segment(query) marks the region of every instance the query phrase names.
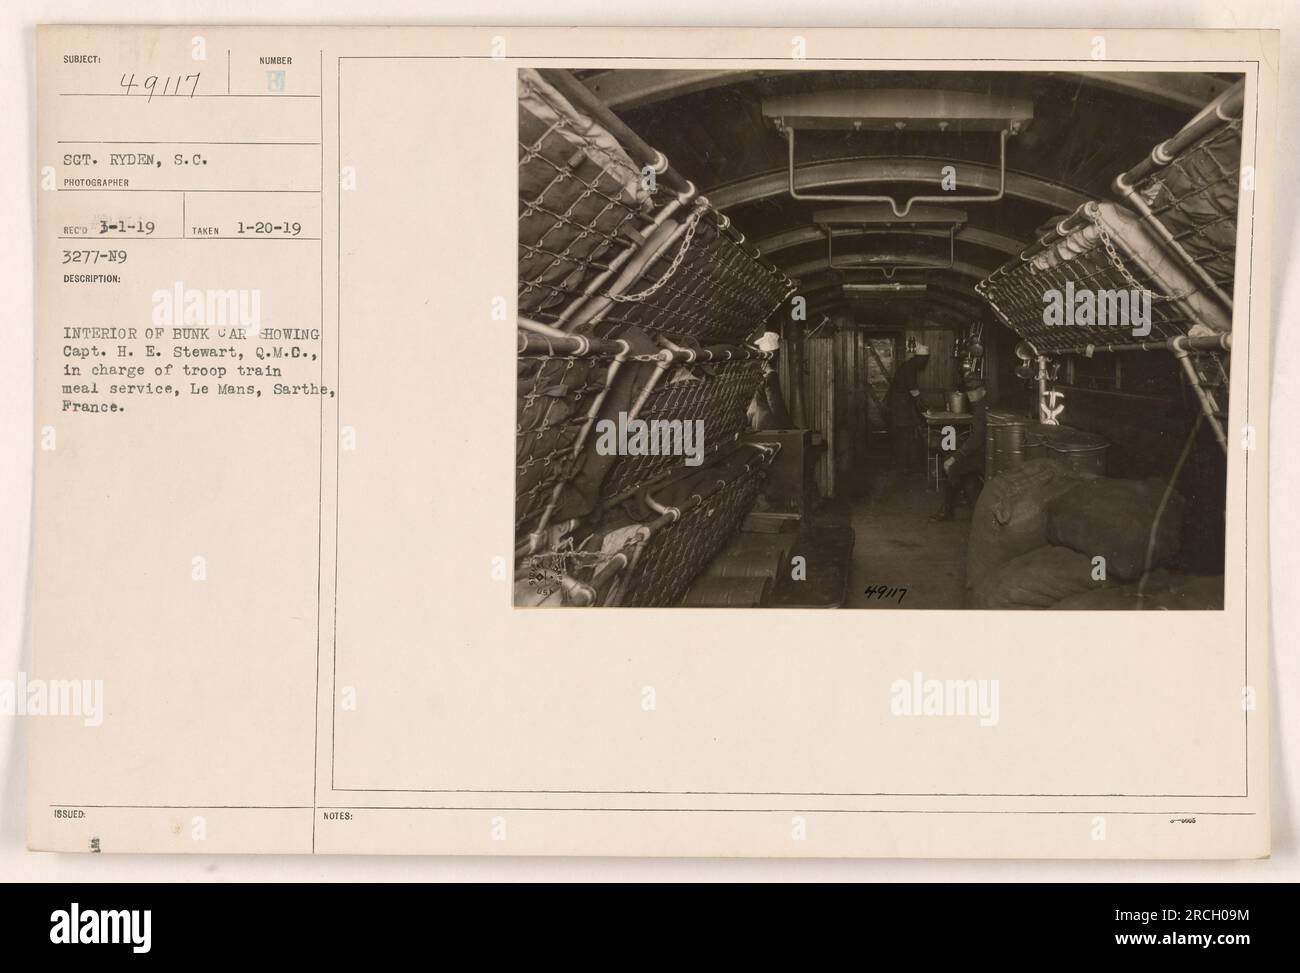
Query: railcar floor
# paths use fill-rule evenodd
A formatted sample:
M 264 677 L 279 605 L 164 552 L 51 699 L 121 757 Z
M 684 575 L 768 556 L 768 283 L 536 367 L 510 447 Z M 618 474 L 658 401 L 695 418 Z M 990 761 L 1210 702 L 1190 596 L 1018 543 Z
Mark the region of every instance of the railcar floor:
M 937 523 L 928 519 L 937 511 L 941 498 L 931 479 L 918 472 L 910 475 L 882 474 L 863 476 L 850 496 L 850 515 L 855 541 L 846 608 L 903 609 L 958 609 L 964 607 L 965 562 L 971 512 L 965 502 L 958 505 L 954 521 Z M 906 594 L 881 597 L 866 594 L 869 587 L 906 588 Z
M 855 537 L 850 525 L 851 509 L 846 503 L 828 504 L 790 540 L 789 557 L 802 556 L 806 567 L 806 578 L 795 582 L 786 566 L 792 563 L 788 559 L 777 573 L 767 607 L 790 608 L 839 608 L 845 606 L 852 573 L 852 560 Z

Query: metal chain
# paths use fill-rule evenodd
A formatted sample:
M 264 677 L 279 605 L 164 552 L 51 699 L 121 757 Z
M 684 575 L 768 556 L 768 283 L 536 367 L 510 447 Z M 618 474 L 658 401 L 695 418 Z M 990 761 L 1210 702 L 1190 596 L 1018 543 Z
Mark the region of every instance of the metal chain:
M 1133 290 L 1150 292 L 1153 301 L 1172 301 L 1184 299 L 1188 294 L 1161 294 L 1143 286 L 1128 269 L 1116 249 L 1108 231 L 1095 213 L 1089 212 L 1088 216 L 1098 232 L 1100 240 L 1112 264 Z
M 665 274 L 654 284 L 642 291 L 634 294 L 626 295 L 611 294 L 607 295 L 613 301 L 623 303 L 632 303 L 641 301 L 653 295 L 671 279 L 677 271 L 690 247 L 699 222 L 706 210 L 702 207 L 695 210 L 688 220 L 683 241 Z

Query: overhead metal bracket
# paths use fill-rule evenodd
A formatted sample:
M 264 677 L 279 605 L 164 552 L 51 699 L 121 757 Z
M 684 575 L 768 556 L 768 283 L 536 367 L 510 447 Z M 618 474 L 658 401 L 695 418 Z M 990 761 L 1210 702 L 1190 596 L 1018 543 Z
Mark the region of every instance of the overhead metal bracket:
M 782 128 L 891 132 L 896 131 L 948 132 L 1005 131 L 1016 134 L 1033 120 L 1033 105 L 1028 99 L 1005 97 L 989 93 L 929 88 L 920 89 L 884 88 L 845 89 L 841 88 L 765 98 L 762 104 L 763 115 L 780 121 Z
M 822 229 L 827 242 L 827 268 L 833 271 L 855 269 L 881 270 L 887 279 L 892 279 L 898 270 L 951 269 L 955 267 L 955 235 L 968 219 L 965 211 L 946 207 L 919 206 L 905 219 L 899 218 L 881 205 L 843 207 L 830 210 L 818 210 L 813 215 L 813 223 Z M 944 225 L 948 226 L 949 260 L 946 265 L 933 263 L 913 264 L 848 265 L 835 263 L 833 250 L 834 228 L 848 226 L 857 228 L 865 234 L 869 226 L 873 232 L 906 234 L 920 225 Z
M 993 195 L 920 194 L 909 198 L 901 207 L 892 196 L 871 194 L 863 195 L 816 194 L 799 193 L 795 185 L 796 158 L 794 128 L 782 125 L 788 146 L 788 189 L 790 197 L 798 201 L 819 202 L 887 203 L 899 219 L 905 218 L 916 203 L 990 203 L 1003 200 L 1006 190 L 1006 146 L 1009 130 L 1004 129 L 999 134 L 999 171 L 998 190 Z
M 955 268 L 955 237 L 958 228 L 955 223 L 949 230 L 949 260 L 947 264 L 936 263 L 916 264 L 835 264 L 833 252 L 833 229 L 829 226 L 823 226 L 827 244 L 827 268 L 833 271 L 870 269 L 882 271 L 886 279 L 892 279 L 899 270 L 949 270 Z
M 959 203 L 987 203 L 1002 200 L 1006 190 L 1006 144 L 1008 136 L 1019 133 L 1033 118 L 1032 101 L 971 92 L 928 89 L 832 90 L 766 99 L 763 104 L 763 115 L 772 119 L 788 143 L 788 190 L 791 198 L 802 201 L 888 203 L 897 218 L 905 218 L 917 202 Z M 913 131 L 941 133 L 995 131 L 999 134 L 999 175 L 997 192 L 991 195 L 924 194 L 912 197 L 900 207 L 891 195 L 828 195 L 800 193 L 795 186 L 797 129 L 869 132 Z
M 847 297 L 855 294 L 876 295 L 896 295 L 919 296 L 927 291 L 927 285 L 922 283 L 873 283 L 869 284 L 851 283 L 841 285 L 842 294 Z

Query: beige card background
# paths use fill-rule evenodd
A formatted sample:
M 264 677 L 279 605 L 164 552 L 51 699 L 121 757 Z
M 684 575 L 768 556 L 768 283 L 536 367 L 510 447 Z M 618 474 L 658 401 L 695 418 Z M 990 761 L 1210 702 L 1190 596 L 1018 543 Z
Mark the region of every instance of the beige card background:
M 71 291 L 45 257 L 77 193 L 40 197 L 36 426 L 56 425 L 60 448 L 37 456 L 33 675 L 104 679 L 108 711 L 103 727 L 47 718 L 33 724 L 28 836 L 35 849 L 84 850 L 95 836 L 107 851 L 1014 857 L 1252 857 L 1268 853 L 1268 290 L 1277 38 L 1253 33 L 1106 32 L 1109 62 L 1089 61 L 1089 30 L 1019 34 L 799 30 L 817 66 L 871 69 L 871 56 L 949 58 L 970 71 L 1031 51 L 1042 60 L 995 64 L 1001 70 L 1177 69 L 1176 60 L 1247 74 L 1246 163 L 1258 165 L 1253 227 L 1243 206 L 1238 280 L 1251 279 L 1250 302 L 1239 301 L 1231 428 L 1254 424 L 1260 448 L 1231 454 L 1227 609 L 1220 613 L 1060 616 L 903 612 L 515 611 L 490 562 L 512 548 L 514 328 L 490 317 L 491 299 L 515 290 L 515 68 L 540 61 L 578 66 L 634 55 L 644 67 L 753 63 L 787 68 L 791 31 L 205 30 L 212 50 L 293 52 L 292 89 L 321 96 L 264 123 L 321 142 L 316 159 L 293 152 L 222 167 L 229 184 L 314 187 L 321 239 L 264 249 L 212 242 L 155 243 L 122 288 Z M 267 318 L 324 331 L 318 379 L 338 396 L 238 403 L 181 399 L 114 417 L 60 416 L 54 383 L 64 323 L 127 322 L 146 315 L 155 286 L 213 275 L 262 291 Z M 130 108 L 58 93 L 110 86 L 133 59 L 160 73 L 188 64 L 192 29 L 60 30 L 43 31 L 36 59 L 41 101 L 38 162 L 74 129 L 109 138 Z M 889 716 L 889 684 L 914 673 L 1000 680 L 999 726 Z M 220 138 L 248 121 L 163 104 L 158 138 Z M 65 50 L 104 52 L 103 71 L 63 67 Z M 1260 709 L 1242 713 L 1242 685 L 1258 690 Z M 194 555 L 208 559 L 209 580 L 190 580 Z M 355 191 L 334 185 L 341 166 L 356 170 Z M 54 806 L 87 808 L 85 819 L 54 818 Z M 343 426 L 356 431 L 356 450 L 335 449 Z M 489 58 L 493 36 L 505 37 L 507 60 Z M 655 687 L 656 711 L 641 709 L 643 687 Z M 206 840 L 192 840 L 194 816 L 205 818 Z M 1097 816 L 1106 817 L 1107 840 L 1092 839 Z M 351 688 L 356 711 L 334 705 Z

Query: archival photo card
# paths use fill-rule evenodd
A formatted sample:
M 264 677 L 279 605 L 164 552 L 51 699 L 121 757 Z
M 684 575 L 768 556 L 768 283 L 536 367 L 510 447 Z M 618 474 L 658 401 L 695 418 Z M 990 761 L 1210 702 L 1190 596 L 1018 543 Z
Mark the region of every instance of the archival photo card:
M 28 844 L 62 852 L 1021 858 L 1249 859 L 1269 854 L 1269 292 L 1278 37 L 1269 31 L 47 26 L 38 33 L 36 468 L 31 672 L 0 690 L 0 704 L 32 715 Z

